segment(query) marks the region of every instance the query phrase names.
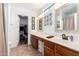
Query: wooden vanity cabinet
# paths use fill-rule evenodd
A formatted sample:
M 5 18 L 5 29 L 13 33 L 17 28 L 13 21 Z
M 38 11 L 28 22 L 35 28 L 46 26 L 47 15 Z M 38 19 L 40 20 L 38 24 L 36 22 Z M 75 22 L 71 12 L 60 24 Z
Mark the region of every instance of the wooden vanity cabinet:
M 31 35 L 31 40 L 32 46 L 36 49 L 38 49 L 38 40 L 40 40 L 44 42 L 44 56 L 79 56 L 79 52 L 66 47 L 56 43 L 54 43 L 45 39 L 43 39 L 34 35 Z
M 31 36 L 31 44 L 33 48 L 38 49 L 38 38 L 36 36 L 32 35 Z
M 44 40 L 44 56 L 54 56 L 54 43 L 50 42 L 51 41 Z
M 53 54 L 52 49 L 46 46 L 44 46 L 44 56 L 52 56 Z
M 58 44 L 51 42 L 47 40 L 44 40 L 44 56 L 79 56 L 79 52 L 76 51 L 71 49 Z
M 73 50 L 60 45 L 56 44 L 55 45 L 55 56 L 79 56 L 79 52 Z

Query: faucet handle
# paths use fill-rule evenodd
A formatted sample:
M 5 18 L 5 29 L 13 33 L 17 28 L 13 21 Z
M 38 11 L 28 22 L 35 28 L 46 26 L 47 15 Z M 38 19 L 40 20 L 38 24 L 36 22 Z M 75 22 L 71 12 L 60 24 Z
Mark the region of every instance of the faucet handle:
M 62 35 L 63 40 L 66 36 L 65 34 L 62 34 Z
M 70 39 L 72 42 L 73 40 L 73 36 L 71 34 Z
M 68 36 L 67 36 L 64 34 L 62 34 L 62 39 L 67 40 L 68 40 Z

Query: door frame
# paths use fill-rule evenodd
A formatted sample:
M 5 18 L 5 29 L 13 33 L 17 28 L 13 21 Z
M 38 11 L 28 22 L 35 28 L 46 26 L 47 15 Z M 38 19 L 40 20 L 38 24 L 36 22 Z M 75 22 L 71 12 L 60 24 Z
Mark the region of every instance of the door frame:
M 19 20 L 19 34 L 20 34 L 20 16 L 25 16 L 25 15 L 18 14 Z M 27 20 L 27 22 L 29 18 L 30 17 L 26 16 L 28 18 Z M 27 45 L 28 43 L 28 38 L 27 40 Z M 29 30 L 29 28 L 27 26 L 28 29 L 27 30 Z M 20 35 L 19 35 L 19 39 L 20 39 Z M 29 23 L 28 24 L 29 26 Z M 29 31 L 27 31 L 27 32 L 28 32 Z M 28 33 L 28 35 L 29 35 L 29 34 Z M 19 42 L 18 43 L 19 45 Z

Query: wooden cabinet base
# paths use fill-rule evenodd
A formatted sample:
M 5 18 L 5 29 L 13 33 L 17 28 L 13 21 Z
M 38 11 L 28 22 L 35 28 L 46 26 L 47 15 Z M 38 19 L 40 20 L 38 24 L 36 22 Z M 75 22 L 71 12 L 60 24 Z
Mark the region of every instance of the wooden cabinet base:
M 33 48 L 38 49 L 38 40 L 35 36 L 31 35 L 31 44 Z
M 51 48 L 44 46 L 44 56 L 54 56 L 54 54 Z
M 50 42 L 46 40 L 44 40 L 44 55 L 47 56 L 54 56 L 54 43 Z
M 79 52 L 76 51 L 63 46 L 49 41 L 36 36 L 32 35 L 31 36 L 31 40 L 32 46 L 36 49 L 38 49 L 38 40 L 44 41 L 44 56 L 79 56 Z
M 79 52 L 77 52 L 68 48 L 65 47 L 57 44 L 55 46 L 55 51 L 56 55 L 59 54 L 62 56 L 79 56 Z
M 47 56 L 79 56 L 79 52 L 73 50 L 60 45 L 46 40 L 44 42 L 44 55 Z

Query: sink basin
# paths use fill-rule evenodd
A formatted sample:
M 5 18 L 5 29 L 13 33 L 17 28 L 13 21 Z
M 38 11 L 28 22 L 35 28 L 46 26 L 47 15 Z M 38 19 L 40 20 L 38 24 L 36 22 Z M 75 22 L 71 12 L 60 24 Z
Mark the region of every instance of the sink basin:
M 50 38 L 48 39 L 55 37 L 53 36 L 48 36 L 45 38 Z

